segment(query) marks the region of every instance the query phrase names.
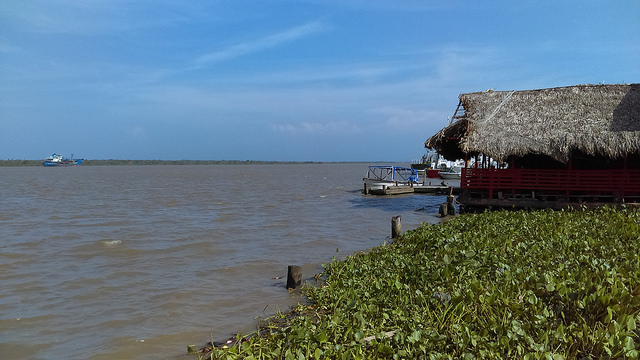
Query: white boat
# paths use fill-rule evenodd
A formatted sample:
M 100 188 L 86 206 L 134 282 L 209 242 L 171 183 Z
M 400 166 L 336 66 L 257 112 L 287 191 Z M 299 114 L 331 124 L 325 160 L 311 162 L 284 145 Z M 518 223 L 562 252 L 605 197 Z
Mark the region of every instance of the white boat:
M 460 180 L 461 178 L 461 168 L 459 167 L 454 167 L 444 171 L 441 170 L 438 174 L 442 179 L 456 180 Z
M 391 166 L 369 166 L 366 176 L 363 179 L 365 187 L 365 193 L 367 193 L 367 189 L 372 190 L 383 190 L 392 186 L 411 186 L 420 184 L 419 173 L 416 169 L 403 167 Z
M 462 169 L 465 165 L 465 160 L 456 160 L 455 162 L 447 161 L 441 163 L 441 171 L 438 173 L 441 179 L 448 179 L 461 180 L 461 173 Z

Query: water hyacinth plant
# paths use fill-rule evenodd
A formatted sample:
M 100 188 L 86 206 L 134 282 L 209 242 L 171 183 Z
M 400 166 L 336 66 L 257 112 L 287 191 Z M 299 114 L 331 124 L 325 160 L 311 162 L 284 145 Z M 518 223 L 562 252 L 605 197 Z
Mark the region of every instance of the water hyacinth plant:
M 278 314 L 264 324 L 259 334 L 226 349 L 215 348 L 200 356 L 205 358 L 282 359 L 370 359 L 374 358 L 483 359 L 521 358 L 526 359 L 564 359 L 637 358 L 640 341 L 637 327 L 640 319 L 640 210 L 628 208 L 602 208 L 593 210 L 514 212 L 504 211 L 464 215 L 440 225 L 424 225 L 403 235 L 393 243 L 326 265 L 323 285 L 304 288 L 311 304 L 302 304 L 285 314 Z

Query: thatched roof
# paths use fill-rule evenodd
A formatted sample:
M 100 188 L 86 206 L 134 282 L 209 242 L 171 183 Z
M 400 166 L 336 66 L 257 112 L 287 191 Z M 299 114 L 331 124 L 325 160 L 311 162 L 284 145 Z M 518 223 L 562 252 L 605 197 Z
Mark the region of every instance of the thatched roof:
M 543 154 L 562 162 L 568 161 L 571 153 L 576 150 L 587 154 L 614 158 L 628 154 L 640 154 L 640 84 L 624 85 L 582 85 L 535 90 L 515 91 L 489 91 L 461 94 L 460 101 L 464 111 L 458 110 L 457 120 L 427 140 L 424 146 L 435 150 L 448 159 L 464 158 L 464 154 L 484 154 L 500 161 L 512 156 L 522 156 L 526 154 Z

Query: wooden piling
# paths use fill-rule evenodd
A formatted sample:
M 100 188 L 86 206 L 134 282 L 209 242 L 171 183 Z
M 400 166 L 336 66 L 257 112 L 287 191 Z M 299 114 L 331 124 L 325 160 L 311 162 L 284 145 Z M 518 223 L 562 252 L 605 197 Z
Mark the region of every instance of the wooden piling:
M 455 216 L 456 212 L 454 201 L 456 201 L 453 199 L 455 199 L 453 195 L 448 195 L 447 198 L 447 214 L 450 215 Z
M 399 214 L 398 216 L 394 216 L 391 221 L 392 229 L 391 234 L 392 232 L 392 238 L 395 238 L 401 235 L 401 217 Z
M 439 208 L 439 215 L 442 217 L 444 217 L 448 215 L 448 204 L 446 203 L 442 203 Z
M 290 265 L 289 267 L 288 265 L 287 286 L 286 284 L 287 289 L 295 289 L 301 285 L 302 277 L 302 269 L 300 266 Z

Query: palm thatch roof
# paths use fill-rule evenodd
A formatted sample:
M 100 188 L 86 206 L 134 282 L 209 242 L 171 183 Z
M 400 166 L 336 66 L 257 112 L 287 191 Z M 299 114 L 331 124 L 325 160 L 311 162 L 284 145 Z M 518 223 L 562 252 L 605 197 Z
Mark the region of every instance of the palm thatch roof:
M 619 85 L 583 85 L 524 91 L 487 91 L 462 94 L 455 121 L 425 141 L 425 147 L 436 150 L 447 159 L 464 158 L 465 154 L 484 154 L 502 162 L 511 156 L 519 157 L 529 154 L 545 155 L 564 163 L 568 161 L 573 151 L 579 151 L 585 154 L 613 158 L 640 153 L 640 83 Z

